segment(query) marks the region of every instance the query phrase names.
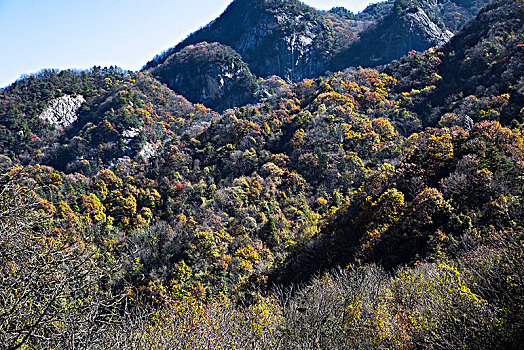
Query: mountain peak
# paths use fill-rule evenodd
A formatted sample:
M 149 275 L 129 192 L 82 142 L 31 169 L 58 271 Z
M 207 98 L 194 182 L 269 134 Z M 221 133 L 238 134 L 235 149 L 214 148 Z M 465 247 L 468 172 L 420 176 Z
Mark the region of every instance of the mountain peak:
M 458 25 L 455 19 L 449 19 L 447 15 L 449 11 L 469 13 L 469 8 L 488 0 L 471 0 L 463 5 L 457 0 L 452 0 L 453 8 L 448 8 L 448 2 L 442 4 L 431 0 L 392 0 L 374 5 L 357 15 L 338 9 L 328 12 L 316 10 L 296 0 L 234 0 L 218 18 L 171 49 L 149 62 L 144 68 L 152 72 L 155 77 L 173 87 L 172 81 L 176 71 L 186 65 L 167 68 L 171 57 L 189 46 L 204 42 L 214 42 L 231 47 L 255 76 L 265 78 L 276 75 L 289 82 L 297 82 L 305 78 L 314 78 L 329 72 L 357 66 L 372 67 L 385 64 L 406 55 L 412 50 L 423 51 L 433 46 L 445 44 L 453 35 L 446 27 L 454 28 Z M 194 89 L 178 85 L 175 90 L 183 93 Z M 188 96 L 192 101 L 205 103 L 204 98 L 194 99 Z M 439 21 L 439 14 L 444 11 L 444 20 Z
M 259 0 L 255 1 L 237 0 L 230 4 L 222 15 L 205 27 L 190 36 L 175 47 L 164 54 L 158 56 L 146 65 L 144 69 L 150 69 L 163 62 L 173 53 L 181 50 L 186 46 L 200 42 L 219 42 L 231 47 L 240 54 L 243 59 L 257 76 L 265 77 L 273 75 L 278 75 L 292 81 L 299 80 L 306 76 L 315 76 L 321 74 L 326 70 L 325 61 L 319 51 L 329 51 L 331 28 L 323 16 L 312 8 L 296 0 Z

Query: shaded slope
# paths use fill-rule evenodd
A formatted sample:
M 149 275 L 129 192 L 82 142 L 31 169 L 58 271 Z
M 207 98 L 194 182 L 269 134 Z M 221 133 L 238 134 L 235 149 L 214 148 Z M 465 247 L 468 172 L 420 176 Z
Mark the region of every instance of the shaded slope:
M 297 82 L 305 78 L 314 78 L 330 72 L 358 66 L 371 67 L 386 64 L 407 54 L 413 50 L 422 51 L 432 46 L 445 44 L 453 35 L 447 28 L 458 30 L 486 0 L 475 0 L 463 2 L 454 2 L 393 0 L 371 5 L 360 14 L 354 14 L 340 7 L 327 12 L 318 11 L 296 0 L 234 0 L 221 16 L 171 49 L 159 55 L 145 65 L 144 70 L 149 70 L 159 79 L 194 102 L 199 102 L 221 110 L 255 101 L 253 92 L 256 88 L 242 62 L 245 62 L 255 76 L 265 78 L 276 75 L 289 82 Z M 216 55 L 217 47 L 207 51 L 202 46 L 204 42 L 221 44 L 231 48 L 239 55 L 234 67 Z M 199 55 L 188 55 L 188 47 L 197 49 Z M 242 86 L 240 92 L 235 86 Z
M 467 118 L 477 121 L 488 119 L 500 120 L 504 124 L 509 125 L 513 120 L 521 122 L 523 117 L 519 113 L 524 104 L 524 89 L 522 77 L 524 73 L 524 12 L 522 3 L 514 0 L 494 1 L 484 8 L 475 19 L 469 23 L 443 47 L 429 50 L 423 54 L 413 54 L 399 61 L 394 61 L 383 70 L 399 80 L 397 88 L 403 90 L 422 90 L 427 93 L 421 95 L 414 101 L 416 111 L 423 116 L 424 125 L 436 125 L 442 116 L 449 112 L 455 114 L 461 119 Z
M 398 9 L 383 18 L 378 24 L 361 33 L 359 41 L 337 55 L 334 60 L 334 70 L 340 70 L 350 66 L 374 66 L 386 64 L 393 60 L 406 55 L 412 50 L 423 51 L 435 45 L 441 45 L 446 43 L 452 36 L 451 32 L 442 30 L 433 22 L 421 8 L 413 7 L 403 9 Z
M 210 43 L 202 42 L 195 45 L 190 45 L 172 55 L 163 63 L 151 69 L 151 74 L 176 92 L 184 96 L 194 103 L 201 103 L 218 111 L 232 107 L 245 105 L 256 101 L 256 95 L 259 87 L 255 77 L 251 73 L 248 66 L 241 60 L 240 56 L 229 47 L 218 43 Z
M 472 21 L 442 49 L 445 56 L 443 63 L 439 68 L 439 73 L 443 79 L 432 97 L 431 105 L 454 108 L 446 103 L 446 99 L 458 100 L 461 96 L 475 95 L 478 99 L 492 95 L 502 95 L 507 94 L 511 96 L 502 115 L 491 117 L 500 118 L 505 123 L 509 123 L 524 105 L 524 39 L 524 6 L 520 1 L 512 0 L 495 1 L 482 10 L 476 19 Z M 472 115 L 473 120 L 481 120 L 483 115 Z

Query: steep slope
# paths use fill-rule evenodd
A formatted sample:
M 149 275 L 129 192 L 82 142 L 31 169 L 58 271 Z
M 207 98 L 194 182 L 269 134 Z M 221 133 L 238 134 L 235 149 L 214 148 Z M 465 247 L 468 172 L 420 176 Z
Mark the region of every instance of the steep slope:
M 421 8 L 417 7 L 410 7 L 408 8 L 397 8 L 388 15 L 382 18 L 376 25 L 361 33 L 359 40 L 347 49 L 339 53 L 335 58 L 333 64 L 334 70 L 340 70 L 350 66 L 373 66 L 382 65 L 407 54 L 412 50 L 423 51 L 434 45 L 443 45 L 454 35 L 449 31 L 444 31 L 433 22 Z
M 483 7 L 488 4 L 489 1 L 485 0 L 456 0 L 452 1 L 442 0 L 417 0 L 416 4 L 420 7 L 427 13 L 431 20 L 444 30 L 449 30 L 454 33 L 456 33 L 469 21 L 474 18 Z
M 431 126 L 409 137 L 404 150 L 395 165 L 386 164 L 363 185 L 363 192 L 352 198 L 353 202 L 326 224 L 318 238 L 312 241 L 307 248 L 288 261 L 289 265 L 273 278 L 301 281 L 318 272 L 321 260 L 325 268 L 356 261 L 360 263 L 373 261 L 388 266 L 406 263 L 446 246 L 452 246 L 455 238 L 473 232 L 489 239 L 495 230 L 522 228 L 522 209 L 524 144 L 522 138 L 524 128 L 523 97 L 524 3 L 513 0 L 499 0 L 487 6 L 444 47 L 410 55 L 389 65 L 383 72 L 395 78 L 395 84 L 391 89 L 403 96 L 404 105 L 418 116 L 424 127 Z M 502 218 L 499 209 L 508 215 Z
M 210 42 L 218 42 L 229 46 L 239 53 L 255 75 L 262 77 L 277 75 L 290 80 L 296 81 L 309 76 L 318 76 L 326 70 L 325 62 L 333 43 L 331 28 L 320 13 L 296 0 L 235 0 L 221 16 L 204 28 L 193 34 L 174 48 L 150 62 L 144 67 L 148 69 L 165 62 L 170 55 L 181 50 L 186 46 L 205 41 Z
M 145 65 L 144 69 L 150 69 L 165 62 L 169 56 L 187 46 L 201 42 L 218 42 L 232 47 L 248 65 L 254 74 L 261 77 L 277 75 L 289 81 L 298 81 L 304 78 L 317 76 L 332 68 L 331 60 L 335 54 L 353 46 L 358 45 L 351 53 L 359 56 L 346 61 L 348 63 L 366 66 L 382 65 L 386 59 L 399 58 L 411 50 L 423 50 L 435 45 L 444 43 L 452 36 L 448 29 L 456 31 L 468 20 L 474 16 L 476 12 L 488 0 L 454 1 L 419 1 L 397 0 L 371 5 L 362 13 L 355 15 L 340 7 L 328 12 L 320 12 L 295 0 L 234 0 L 221 16 L 204 28 L 194 33 L 175 47 L 156 57 Z M 384 45 L 369 45 L 369 39 L 376 37 L 385 42 L 392 39 L 396 41 L 387 48 L 388 54 L 379 62 L 372 57 L 383 54 Z M 403 44 L 398 48 L 391 48 L 396 44 Z
M 460 119 L 469 118 L 475 121 L 495 118 L 508 126 L 512 121 L 522 122 L 522 115 L 518 115 L 524 104 L 524 89 L 522 77 L 524 73 L 524 14 L 523 5 L 518 1 L 512 0 L 495 1 L 484 8 L 475 19 L 467 24 L 448 44 L 437 50 L 430 50 L 423 54 L 413 54 L 399 61 L 393 62 L 383 70 L 399 80 L 398 88 L 405 90 L 415 89 L 424 91 L 415 102 L 417 112 L 424 116 L 424 125 L 436 125 L 444 114 L 453 113 Z
M 358 66 L 372 67 L 384 64 L 408 54 L 412 50 L 422 51 L 432 46 L 445 44 L 453 35 L 447 28 L 458 30 L 486 0 L 455 2 L 392 0 L 382 3 L 370 5 L 365 11 L 356 15 L 340 7 L 327 12 L 318 11 L 296 0 L 234 0 L 221 16 L 171 49 L 156 57 L 145 65 L 144 69 L 150 71 L 155 77 L 191 100 L 220 110 L 254 101 L 254 85 L 241 61 L 245 62 L 254 75 L 262 78 L 277 75 L 292 83 L 307 78 L 317 77 L 329 71 L 336 71 Z M 229 67 L 216 57 L 216 48 L 209 51 L 209 56 L 205 58 L 204 44 L 196 45 L 204 42 L 214 42 L 230 47 L 239 55 L 236 65 L 239 70 Z M 187 47 L 198 48 L 200 55 L 187 55 Z M 235 85 L 246 87 L 239 92 Z
M 150 69 L 152 75 L 178 93 L 184 96 L 194 103 L 201 103 L 220 112 L 230 107 L 240 106 L 255 102 L 259 87 L 255 77 L 251 73 L 249 67 L 241 60 L 240 56 L 229 47 L 218 43 L 210 43 L 202 42 L 195 45 L 190 45 L 172 55 L 162 64 Z
M 500 96 L 507 101 L 502 115 L 495 115 L 489 116 L 489 105 L 479 109 L 476 114 L 469 116 L 476 120 L 491 118 L 499 119 L 506 124 L 510 123 L 524 106 L 524 29 L 524 5 L 519 0 L 501 0 L 493 2 L 482 10 L 476 19 L 470 23 L 442 49 L 445 58 L 439 68 L 439 74 L 443 77 L 432 97 L 431 102 L 433 106 L 439 106 L 461 114 L 460 109 L 465 103 L 448 103 L 457 102 L 461 98 L 458 94 L 465 97 L 470 96 L 476 97 L 477 101 L 470 99 L 470 103 L 482 105 L 481 100 L 491 96 Z M 488 113 L 482 114 L 480 109 L 485 109 Z M 487 104 L 497 104 L 496 100 Z

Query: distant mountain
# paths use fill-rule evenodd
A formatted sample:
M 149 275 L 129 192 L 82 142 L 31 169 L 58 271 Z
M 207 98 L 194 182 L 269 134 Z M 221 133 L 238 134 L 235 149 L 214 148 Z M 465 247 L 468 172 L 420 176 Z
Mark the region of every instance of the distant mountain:
M 172 49 L 157 57 L 147 64 L 144 68 L 149 69 L 166 62 L 169 57 L 187 46 L 201 42 L 218 42 L 231 47 L 239 54 L 256 76 L 265 77 L 272 75 L 277 75 L 292 81 L 297 81 L 308 76 L 315 76 L 324 72 L 334 43 L 331 27 L 322 14 L 310 7 L 303 4 L 296 0 L 237 0 L 232 2 L 223 14 L 204 28 L 191 35 L 185 40 Z
M 441 45 L 448 41 L 453 34 L 450 30 L 456 31 L 468 20 L 473 17 L 486 0 L 468 1 L 419 1 L 396 0 L 372 5 L 360 14 L 354 14 L 342 8 L 335 8 L 328 12 L 318 11 L 296 0 L 234 0 L 221 16 L 204 28 L 194 33 L 175 47 L 156 57 L 144 66 L 157 78 L 193 102 L 203 103 L 208 107 L 221 109 L 240 105 L 248 100 L 247 95 L 241 97 L 233 96 L 229 87 L 222 88 L 220 83 L 211 98 L 208 92 L 198 95 L 195 91 L 209 91 L 209 82 L 215 78 L 216 69 L 204 69 L 201 57 L 192 63 L 192 57 L 181 53 L 186 47 L 204 42 L 216 42 L 231 47 L 247 65 L 254 75 L 262 78 L 277 75 L 289 82 L 296 82 L 306 78 L 318 77 L 329 71 L 337 71 L 353 66 L 372 67 L 385 64 L 406 54 L 412 50 L 422 51 L 434 45 Z M 200 67 L 195 82 L 180 77 L 194 74 L 194 67 Z M 243 80 L 244 69 L 238 78 L 235 71 L 226 73 L 238 82 Z M 222 66 L 220 76 L 227 70 Z M 218 95 L 222 101 L 213 101 Z M 180 62 L 180 56 L 184 56 L 184 62 Z M 216 63 L 216 58 L 208 58 Z M 247 91 L 254 90 L 252 85 Z
M 411 7 L 405 9 L 397 8 L 389 14 L 380 19 L 375 25 L 360 34 L 360 39 L 335 56 L 332 67 L 336 70 L 341 70 L 351 66 L 374 66 L 386 64 L 405 55 L 411 50 L 422 51 L 432 46 L 445 44 L 453 35 L 449 30 L 443 30 L 433 22 L 421 7 Z

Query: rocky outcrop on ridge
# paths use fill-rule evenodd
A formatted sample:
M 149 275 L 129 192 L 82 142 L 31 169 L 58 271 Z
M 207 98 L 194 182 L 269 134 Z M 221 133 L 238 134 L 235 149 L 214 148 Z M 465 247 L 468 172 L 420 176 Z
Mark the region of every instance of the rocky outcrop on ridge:
M 238 62 L 245 62 L 250 71 L 257 77 L 279 76 L 288 82 L 298 82 L 305 78 L 314 78 L 332 72 L 358 66 L 373 67 L 383 65 L 408 54 L 412 50 L 422 51 L 436 45 L 443 45 L 454 35 L 448 28 L 456 31 L 475 14 L 477 9 L 488 0 L 393 0 L 371 5 L 363 13 L 355 14 L 342 8 L 336 8 L 328 12 L 318 11 L 296 0 L 234 0 L 221 16 L 171 49 L 159 55 L 145 65 L 144 69 L 193 102 L 199 102 L 219 110 L 240 105 L 250 101 L 251 89 L 246 95 L 242 89 L 239 96 L 235 96 L 235 85 L 242 81 L 245 69 L 235 72 L 241 65 L 227 66 L 220 62 L 212 55 L 206 59 L 199 58 L 195 61 L 183 51 L 204 42 L 215 42 L 229 47 L 239 55 Z
M 325 72 L 332 44 L 331 28 L 321 13 L 295 0 L 235 0 L 222 15 L 209 25 L 192 35 L 172 49 L 147 64 L 145 68 L 149 69 L 166 61 L 170 55 L 190 45 L 205 41 L 210 42 L 219 42 L 233 48 L 256 76 L 265 77 L 272 75 L 278 75 L 289 81 L 297 81 L 309 76 L 316 76 Z
M 74 96 L 70 95 L 66 95 L 50 101 L 48 107 L 40 114 L 39 119 L 48 123 L 56 127 L 66 127 L 71 125 L 79 118 L 77 113 L 82 104 L 86 102 L 82 95 L 78 95 Z
M 193 103 L 201 103 L 208 107 L 221 111 L 230 107 L 239 106 L 255 102 L 259 87 L 256 79 L 250 71 L 249 67 L 245 64 L 237 53 L 229 47 L 218 43 L 210 43 L 205 42 L 194 45 L 190 45 L 172 55 L 163 63 L 151 69 L 151 74 L 176 92 L 183 95 Z
M 352 66 L 375 66 L 388 63 L 394 59 L 397 59 L 407 54 L 412 50 L 421 51 L 425 50 L 434 45 L 442 45 L 449 41 L 453 35 L 450 31 L 439 28 L 428 16 L 421 8 L 415 7 L 404 10 L 398 14 L 394 12 L 387 16 L 377 25 L 369 29 L 362 33 L 358 42 L 348 48 L 335 57 L 333 67 L 334 70 L 340 70 Z

